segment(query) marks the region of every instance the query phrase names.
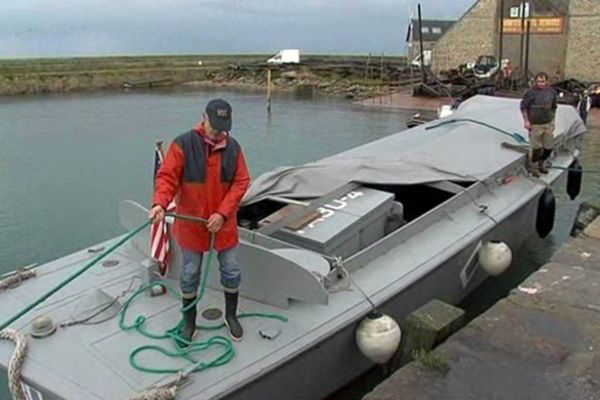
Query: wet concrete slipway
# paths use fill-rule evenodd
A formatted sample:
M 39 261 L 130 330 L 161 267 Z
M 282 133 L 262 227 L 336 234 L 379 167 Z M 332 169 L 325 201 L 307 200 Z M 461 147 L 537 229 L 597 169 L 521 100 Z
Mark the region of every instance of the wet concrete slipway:
M 427 355 L 427 360 L 414 361 L 403 367 L 365 396 L 363 400 L 410 400 L 457 399 L 499 400 L 554 399 L 592 400 L 600 398 L 600 218 L 596 218 L 578 238 L 571 238 L 558 249 L 549 261 L 526 279 L 507 296 L 453 335 Z M 590 115 L 588 135 L 600 135 L 600 112 Z

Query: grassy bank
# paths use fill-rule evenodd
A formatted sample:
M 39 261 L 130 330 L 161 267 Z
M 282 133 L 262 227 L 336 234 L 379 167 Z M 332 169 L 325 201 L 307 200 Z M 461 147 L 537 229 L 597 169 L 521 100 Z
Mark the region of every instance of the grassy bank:
M 182 55 L 91 57 L 16 59 L 0 59 L 0 95 L 15 95 L 54 92 L 83 91 L 158 86 L 176 86 L 186 84 L 223 85 L 232 86 L 264 85 L 266 80 L 266 60 L 270 55 L 253 54 L 249 55 Z M 327 92 L 342 92 L 351 88 L 346 94 L 352 96 L 358 91 L 365 92 L 376 86 L 389 84 L 394 78 L 389 73 L 403 67 L 406 61 L 403 57 L 327 55 L 303 55 L 301 64 L 273 67 L 275 89 L 288 89 L 293 86 L 313 86 Z M 355 85 L 365 89 L 358 90 Z

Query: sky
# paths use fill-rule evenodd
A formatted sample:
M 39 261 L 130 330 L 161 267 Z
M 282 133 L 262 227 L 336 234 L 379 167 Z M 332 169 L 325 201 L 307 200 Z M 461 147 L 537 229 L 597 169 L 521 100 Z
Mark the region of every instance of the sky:
M 0 0 L 0 58 L 157 54 L 270 54 L 286 48 L 298 48 L 304 53 L 337 54 L 363 54 L 372 53 L 403 54 L 407 27 L 411 10 L 416 10 L 416 1 L 410 0 Z M 458 19 L 476 0 L 421 0 L 423 19 Z

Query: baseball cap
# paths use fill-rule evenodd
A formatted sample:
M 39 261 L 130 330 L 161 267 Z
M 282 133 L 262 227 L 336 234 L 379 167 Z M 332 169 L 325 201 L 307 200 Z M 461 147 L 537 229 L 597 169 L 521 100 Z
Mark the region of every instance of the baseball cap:
M 222 99 L 213 99 L 207 103 L 205 112 L 207 116 L 212 127 L 220 132 L 224 131 L 228 132 L 231 130 L 232 122 L 232 109 L 229 103 Z

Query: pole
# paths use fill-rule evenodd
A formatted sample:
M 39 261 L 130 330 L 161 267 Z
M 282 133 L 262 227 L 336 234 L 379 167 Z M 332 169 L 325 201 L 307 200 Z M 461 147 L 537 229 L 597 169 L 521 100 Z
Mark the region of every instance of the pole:
M 521 23 L 520 39 L 519 68 L 522 72 L 521 73 L 522 78 L 526 77 L 525 76 L 523 61 L 524 38 L 525 24 L 525 4 L 523 1 L 520 5 Z
M 505 4 L 504 0 L 500 0 L 500 22 L 499 33 L 498 54 L 498 61 L 501 68 L 502 68 L 503 48 L 503 28 L 504 22 Z
M 272 77 L 272 73 L 271 68 L 268 68 L 267 71 L 267 110 L 270 115 L 271 112 L 271 89 Z
M 422 82 L 424 83 L 426 82 L 426 78 L 424 62 L 424 56 L 422 32 L 422 25 L 421 6 L 419 2 L 418 4 L 418 24 L 419 34 L 420 56 L 420 64 L 422 76 Z
M 530 41 L 530 34 L 531 22 L 528 18 L 526 26 L 525 55 L 525 63 L 524 76 L 526 80 L 528 79 L 529 75 L 529 63 Z

